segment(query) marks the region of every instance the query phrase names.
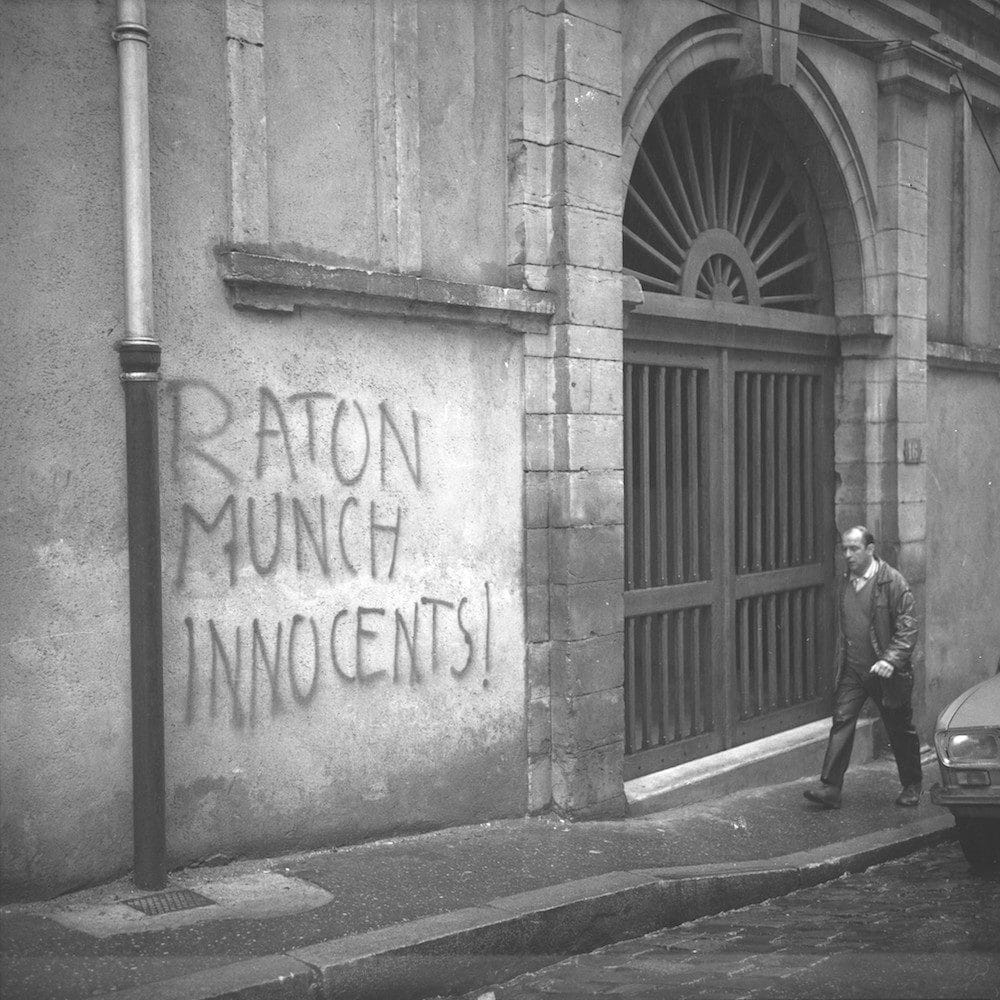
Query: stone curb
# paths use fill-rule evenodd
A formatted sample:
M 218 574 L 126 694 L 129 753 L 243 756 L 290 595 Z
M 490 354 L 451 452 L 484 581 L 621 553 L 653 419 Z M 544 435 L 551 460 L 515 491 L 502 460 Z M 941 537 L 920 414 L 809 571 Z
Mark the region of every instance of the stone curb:
M 861 836 L 829 846 L 758 861 L 614 872 L 491 900 L 485 904 L 323 942 L 281 954 L 266 956 L 107 994 L 95 1000 L 414 1000 L 476 989 L 604 945 L 779 896 L 895 859 L 954 835 L 951 815 L 940 815 L 897 829 Z

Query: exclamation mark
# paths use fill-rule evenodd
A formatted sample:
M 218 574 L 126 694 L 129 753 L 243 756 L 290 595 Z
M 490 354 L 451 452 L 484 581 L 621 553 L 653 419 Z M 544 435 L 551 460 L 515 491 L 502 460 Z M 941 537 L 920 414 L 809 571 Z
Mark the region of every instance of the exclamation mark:
M 486 604 L 486 625 L 485 648 L 485 676 L 483 680 L 483 688 L 489 688 L 489 674 L 491 665 L 490 656 L 491 607 L 490 596 L 490 585 L 488 581 L 485 582 Z

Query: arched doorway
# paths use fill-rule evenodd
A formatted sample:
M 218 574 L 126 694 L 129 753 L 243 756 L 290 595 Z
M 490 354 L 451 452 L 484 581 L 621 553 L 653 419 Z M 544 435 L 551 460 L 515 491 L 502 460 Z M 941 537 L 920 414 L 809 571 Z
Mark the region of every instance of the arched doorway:
M 714 67 L 695 73 L 668 96 L 651 120 L 635 158 L 623 212 L 623 271 L 640 281 L 646 298 L 626 331 L 624 384 L 626 523 L 625 644 L 626 778 L 644 774 L 820 718 L 827 712 L 833 555 L 833 491 L 832 392 L 835 356 L 830 271 L 822 216 L 807 175 L 795 155 L 795 143 L 759 89 L 730 85 Z

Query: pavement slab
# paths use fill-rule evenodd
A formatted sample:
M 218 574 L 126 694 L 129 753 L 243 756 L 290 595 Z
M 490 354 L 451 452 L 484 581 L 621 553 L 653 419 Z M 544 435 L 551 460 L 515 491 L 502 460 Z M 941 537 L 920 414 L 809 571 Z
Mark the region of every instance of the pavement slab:
M 292 996 L 308 980 L 335 996 L 432 997 L 444 982 L 473 985 L 625 937 L 832 878 L 950 833 L 951 816 L 926 801 L 908 811 L 892 805 L 897 789 L 894 767 L 881 761 L 852 770 L 843 809 L 832 813 L 806 804 L 801 780 L 740 792 L 715 800 L 625 820 L 570 823 L 551 817 L 502 821 L 292 856 L 172 873 L 171 888 L 189 888 L 211 899 L 212 905 L 149 918 L 124 904 L 137 894 L 126 880 L 43 903 L 9 905 L 0 909 L 0 945 L 5 999 L 76 1000 L 106 994 L 122 999 L 133 989 L 145 996 L 254 996 L 245 977 L 271 977 L 254 985 L 262 996 Z

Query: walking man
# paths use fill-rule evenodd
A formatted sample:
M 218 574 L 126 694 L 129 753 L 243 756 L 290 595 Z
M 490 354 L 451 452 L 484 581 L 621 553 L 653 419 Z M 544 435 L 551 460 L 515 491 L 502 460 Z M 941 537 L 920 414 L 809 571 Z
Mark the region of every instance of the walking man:
M 847 569 L 839 591 L 839 644 L 832 724 L 819 785 L 804 792 L 806 798 L 827 808 L 840 808 L 842 783 L 851 757 L 857 719 L 866 700 L 871 698 L 881 713 L 895 758 L 902 788 L 895 804 L 910 807 L 918 805 L 922 783 L 919 740 L 913 724 L 911 699 L 913 683 L 911 658 L 918 634 L 914 599 L 905 578 L 895 569 L 874 556 L 874 536 L 865 526 L 856 526 L 842 535 L 842 550 Z

